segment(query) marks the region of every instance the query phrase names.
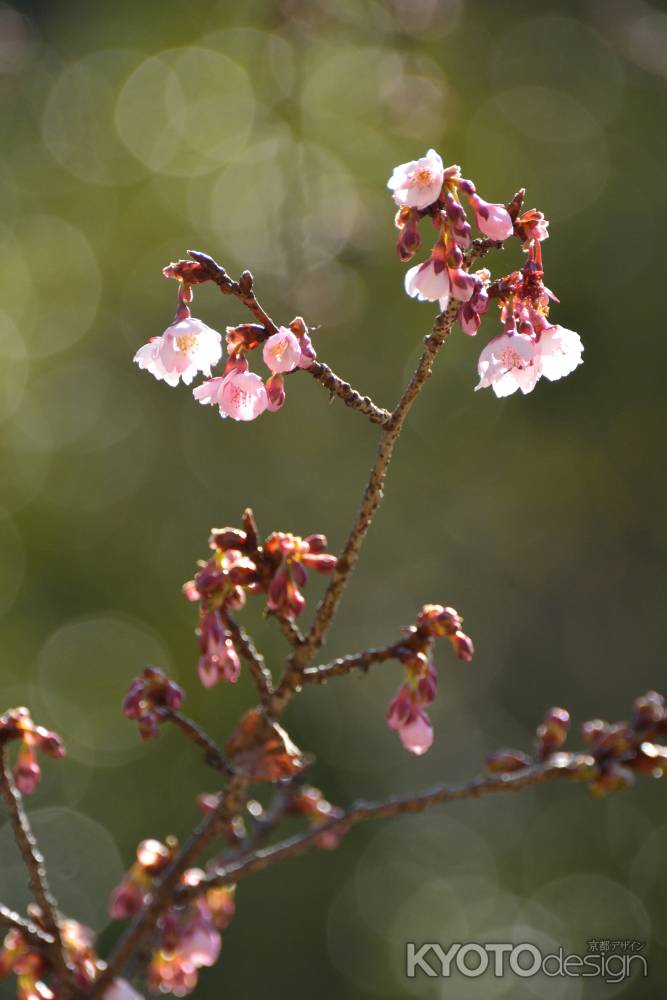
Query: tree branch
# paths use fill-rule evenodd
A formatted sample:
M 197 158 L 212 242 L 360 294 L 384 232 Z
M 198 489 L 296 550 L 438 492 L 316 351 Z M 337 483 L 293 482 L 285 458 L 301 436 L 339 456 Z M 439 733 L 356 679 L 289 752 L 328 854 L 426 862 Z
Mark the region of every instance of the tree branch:
M 198 251 L 187 250 L 188 255 L 201 266 L 196 283 L 209 280 L 217 284 L 223 294 L 235 297 L 247 308 L 265 331 L 265 339 L 277 331 L 278 327 L 260 304 L 253 290 L 254 279 L 252 273 L 247 270 L 243 272 L 239 281 L 234 281 L 227 273 L 224 268 L 208 255 Z M 377 406 L 368 396 L 364 396 L 337 375 L 325 364 L 315 361 L 306 369 L 294 369 L 305 370 L 332 394 L 337 396 L 348 406 L 366 415 L 373 423 L 381 425 L 390 417 L 389 412 Z M 181 262 L 185 267 L 182 280 L 187 280 L 187 262 Z M 180 265 L 171 265 L 173 269 Z
M 154 930 L 162 914 L 172 903 L 182 875 L 196 860 L 218 834 L 222 826 L 241 811 L 243 798 L 247 785 L 247 778 L 238 774 L 228 784 L 220 796 L 217 807 L 203 819 L 155 885 L 147 903 L 134 919 L 116 945 L 105 969 L 95 982 L 89 994 L 91 1000 L 102 996 L 113 980 L 122 973 L 126 965 L 148 939 Z
M 367 671 L 371 664 L 385 661 L 395 658 L 400 647 L 406 645 L 402 639 L 392 645 L 382 648 L 372 648 L 356 654 L 349 654 L 319 666 L 306 668 L 303 673 L 303 681 L 310 683 L 326 683 L 330 678 L 343 676 L 354 670 Z
M 250 636 L 241 626 L 228 615 L 224 615 L 224 622 L 238 651 L 249 665 L 250 671 L 260 696 L 263 705 L 267 705 L 273 692 L 273 679 L 262 655 L 256 648 Z
M 362 395 L 348 383 L 335 374 L 326 364 L 315 361 L 305 370 L 310 374 L 332 394 L 338 397 L 348 406 L 359 411 L 368 417 L 372 423 L 383 426 L 390 417 L 389 411 L 377 406 L 370 397 Z
M 177 726 L 189 739 L 203 750 L 206 763 L 228 775 L 232 775 L 234 771 L 232 764 L 226 759 L 221 749 L 213 739 L 193 720 L 178 710 L 164 707 L 159 710 L 161 717 Z
M 291 656 L 285 673 L 269 705 L 269 714 L 273 717 L 279 716 L 300 685 L 303 672 L 321 644 L 336 612 L 345 587 L 356 563 L 360 549 L 382 497 L 386 474 L 395 446 L 410 408 L 431 373 L 435 358 L 445 342 L 458 316 L 460 304 L 453 300 L 444 312 L 437 316 L 431 333 L 424 340 L 424 348 L 415 372 L 389 419 L 384 423 L 382 437 L 357 516 L 323 598 L 316 611 L 314 621 L 304 641 Z
M 23 806 L 22 796 L 15 786 L 7 758 L 6 746 L 0 744 L 0 792 L 4 798 L 15 839 L 28 872 L 30 886 L 35 900 L 40 908 L 45 928 L 52 940 L 49 950 L 49 956 L 65 992 L 70 981 L 68 968 L 59 928 L 59 915 L 57 903 L 50 890 L 46 874 L 44 858 L 39 848 Z
M 43 947 L 51 948 L 54 943 L 54 939 L 52 935 L 44 931 L 36 924 L 30 920 L 22 917 L 0 902 L 0 925 L 20 931 L 21 934 L 29 943 L 38 948 Z
M 442 785 L 407 798 L 391 798 L 382 802 L 356 802 L 339 818 L 323 823 L 272 846 L 250 852 L 209 875 L 194 887 L 181 889 L 177 895 L 180 901 L 198 896 L 209 889 L 238 882 L 242 878 L 281 862 L 305 853 L 326 832 L 344 832 L 353 825 L 368 820 L 421 812 L 436 805 L 477 798 L 487 794 L 516 791 L 555 778 L 578 779 L 577 768 L 592 762 L 588 755 L 555 755 L 542 763 L 516 772 L 477 778 L 466 784 L 457 786 Z M 562 763 L 567 756 L 567 764 Z

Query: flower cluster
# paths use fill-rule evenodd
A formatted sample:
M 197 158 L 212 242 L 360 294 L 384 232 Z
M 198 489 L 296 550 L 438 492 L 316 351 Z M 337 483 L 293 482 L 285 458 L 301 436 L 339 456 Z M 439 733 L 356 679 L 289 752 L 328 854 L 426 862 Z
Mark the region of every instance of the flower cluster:
M 538 728 L 532 757 L 518 750 L 502 748 L 486 757 L 486 768 L 493 773 L 508 773 L 522 770 L 536 763 L 551 761 L 565 769 L 574 771 L 587 784 L 592 795 L 597 796 L 631 787 L 638 772 L 661 778 L 667 774 L 667 747 L 658 742 L 667 738 L 667 712 L 663 696 L 653 690 L 635 701 L 631 721 L 612 724 L 599 719 L 589 720 L 581 726 L 581 736 L 586 748 L 584 755 L 562 751 L 567 738 L 570 720 L 569 713 L 561 708 L 551 708 Z
M 29 710 L 25 707 L 19 707 L 8 711 L 0 717 L 0 746 L 14 740 L 19 740 L 20 742 L 13 773 L 16 786 L 22 794 L 32 794 L 38 786 L 41 776 L 41 771 L 37 756 L 38 750 L 54 758 L 61 758 L 66 755 L 62 739 L 55 733 L 35 724 L 32 719 Z
M 217 406 L 221 416 L 241 421 L 252 421 L 266 410 L 274 412 L 281 408 L 285 399 L 284 374 L 299 368 L 308 368 L 317 357 L 304 320 L 297 316 L 288 327 L 281 326 L 270 335 L 264 326 L 250 323 L 226 328 L 228 359 L 221 376 L 211 377 L 211 368 L 220 361 L 222 354 L 221 335 L 191 315 L 189 305 L 193 297 L 192 284 L 202 281 L 203 264 L 192 261 L 181 261 L 164 268 L 164 275 L 179 280 L 178 300 L 175 320 L 161 336 L 153 338 L 136 352 L 134 360 L 141 369 L 146 369 L 158 379 L 176 387 L 181 380 L 188 386 L 197 374 L 203 373 L 208 379 L 192 391 L 195 398 L 200 404 Z M 263 360 L 271 375 L 264 381 L 250 369 L 246 354 L 262 346 Z
M 305 601 L 301 588 L 307 583 L 308 569 L 327 574 L 333 572 L 337 562 L 336 557 L 326 552 L 326 538 L 322 535 L 312 535 L 304 538 L 290 533 L 273 532 L 261 545 L 251 510 L 245 511 L 243 529 L 231 528 L 213 529 L 208 543 L 214 554 L 206 561 L 200 561 L 195 578 L 184 585 L 185 596 L 200 606 L 198 634 L 200 643 L 199 676 L 205 686 L 210 687 L 222 679 L 235 683 L 240 673 L 240 661 L 226 622 L 227 613 L 243 607 L 247 594 L 266 594 L 266 610 L 288 621 L 304 611 Z
M 222 942 L 220 931 L 227 927 L 235 911 L 234 897 L 235 886 L 208 889 L 190 903 L 171 905 L 160 917 L 152 945 L 147 977 L 149 989 L 156 994 L 172 994 L 179 997 L 191 993 L 197 984 L 199 969 L 214 965 L 218 958 Z M 113 890 L 110 903 L 110 913 L 116 920 L 133 917 L 147 901 L 155 880 L 167 867 L 174 858 L 178 845 L 171 837 L 166 843 L 155 840 L 144 840 L 137 849 L 135 862 L 123 882 Z M 184 872 L 180 882 L 183 887 L 196 887 L 206 875 L 201 869 L 191 868 Z
M 480 379 L 477 388 L 491 387 L 499 398 L 519 390 L 530 393 L 541 376 L 553 381 L 572 372 L 582 361 L 583 346 L 577 333 L 548 322 L 549 300 L 555 298 L 543 284 L 541 242 L 548 237 L 548 222 L 536 208 L 519 215 L 523 200 L 523 190 L 506 206 L 481 199 L 473 182 L 461 176 L 460 166 L 445 167 L 439 154 L 431 148 L 423 158 L 396 166 L 388 184 L 398 208 L 395 222 L 400 231 L 397 248 L 400 259 L 409 262 L 421 245 L 420 221 L 428 215 L 438 235 L 428 260 L 409 269 L 405 276 L 405 291 L 416 300 L 438 302 L 443 312 L 453 298 L 458 304 L 458 320 L 464 332 L 474 337 L 492 298 L 497 298 L 504 331 L 490 341 L 481 354 L 478 367 Z M 472 247 L 472 227 L 461 199 L 467 200 L 476 229 L 494 245 L 516 235 L 527 254 L 526 266 L 519 272 L 492 284 L 487 269 L 469 273 L 466 253 Z
M 31 944 L 19 929 L 11 929 L 6 935 L 0 951 L 0 982 L 10 974 L 16 975 L 18 1000 L 56 1000 L 58 993 L 50 985 L 53 969 L 46 953 Z M 67 963 L 72 972 L 75 985 L 83 992 L 87 992 L 100 974 L 101 966 L 95 950 L 95 938 L 92 931 L 75 920 L 67 919 L 60 922 L 60 934 Z M 143 1000 L 126 980 L 117 977 L 104 992 L 104 1000 Z M 34 903 L 29 908 L 33 923 L 43 930 L 42 913 Z
M 123 712 L 126 717 L 136 721 L 142 738 L 146 740 L 156 736 L 159 724 L 164 718 L 164 710 L 178 710 L 184 701 L 184 691 L 160 669 L 152 666 L 147 666 L 141 675 L 133 680 L 123 704 Z
M 425 605 L 419 613 L 416 624 L 404 630 L 404 638 L 397 645 L 393 655 L 404 665 L 404 679 L 388 708 L 387 725 L 398 732 L 405 749 L 418 755 L 425 753 L 432 745 L 434 736 L 432 723 L 425 709 L 434 701 L 437 691 L 438 676 L 433 661 L 433 647 L 435 638 L 448 637 L 459 659 L 469 662 L 473 658 L 474 650 L 472 641 L 462 630 L 462 619 L 454 609 L 437 605 Z

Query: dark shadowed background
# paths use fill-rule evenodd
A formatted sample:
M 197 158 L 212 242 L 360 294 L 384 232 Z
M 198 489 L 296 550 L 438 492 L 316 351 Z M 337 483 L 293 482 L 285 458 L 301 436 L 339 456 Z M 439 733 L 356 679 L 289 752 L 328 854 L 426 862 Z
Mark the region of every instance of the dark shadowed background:
M 249 266 L 266 309 L 284 323 L 300 312 L 313 327 L 319 357 L 384 405 L 393 404 L 415 361 L 435 310 L 405 297 L 386 180 L 393 166 L 435 147 L 491 200 L 507 200 L 521 184 L 551 221 L 551 238 L 544 246 L 548 283 L 562 300 L 551 315 L 585 339 L 585 365 L 568 379 L 504 401 L 473 391 L 477 353 L 497 323 L 490 314 L 477 341 L 453 334 L 399 444 L 386 498 L 345 599 L 326 656 L 389 641 L 426 600 L 455 605 L 478 648 L 473 665 L 462 665 L 440 644 L 435 746 L 423 760 L 406 755 L 384 721 L 386 705 L 401 676 L 395 664 L 306 693 L 289 709 L 288 726 L 299 745 L 318 754 L 313 777 L 337 804 L 474 775 L 485 752 L 503 743 L 527 747 L 544 708 L 562 703 L 576 718 L 625 718 L 634 695 L 665 685 L 665 342 L 660 330 L 667 18 L 663 8 L 636 0 L 526 3 L 485 0 L 343 0 L 97 4 L 76 1 L 0 4 L 2 299 L 0 303 L 0 703 L 30 705 L 37 719 L 65 733 L 69 759 L 46 765 L 44 782 L 30 805 L 64 909 L 100 931 L 108 926 L 106 900 L 142 837 L 186 834 L 197 818 L 194 795 L 216 785 L 195 752 L 170 731 L 145 747 L 118 708 L 129 681 L 148 661 L 166 668 L 188 688 L 187 709 L 222 740 L 253 694 L 246 680 L 205 693 L 196 679 L 195 611 L 180 594 L 213 525 L 237 524 L 244 505 L 253 505 L 263 530 L 323 531 L 338 550 L 357 506 L 378 433 L 304 374 L 289 378 L 286 407 L 247 426 L 226 421 L 132 366 L 133 351 L 172 321 L 176 289 L 159 272 L 191 246 L 211 252 L 234 274 Z M 581 788 L 551 786 L 355 831 L 336 853 L 317 852 L 244 882 L 218 967 L 202 974 L 199 996 L 347 999 L 433 997 L 655 998 L 667 952 L 667 822 L 664 787 L 647 781 L 632 792 L 592 802 Z M 582 953 L 591 937 L 646 940 L 651 980 L 611 987 L 594 980 L 413 980 L 403 977 L 405 941 L 527 940 Z M 245 317 L 240 307 L 208 286 L 197 293 L 194 314 L 218 329 Z M 0 827 L 0 899 L 20 905 L 25 881 L 5 827 Z M 244 618 L 275 670 L 285 651 L 284 639 L 252 603 Z M 490 265 L 505 273 L 521 258 L 513 248 Z M 310 609 L 322 586 L 310 582 Z

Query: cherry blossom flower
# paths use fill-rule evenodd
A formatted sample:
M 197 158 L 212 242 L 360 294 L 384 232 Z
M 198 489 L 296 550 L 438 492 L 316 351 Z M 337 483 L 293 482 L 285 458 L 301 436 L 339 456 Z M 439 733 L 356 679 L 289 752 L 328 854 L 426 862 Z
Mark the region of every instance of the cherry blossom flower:
M 536 209 L 531 209 L 522 214 L 517 220 L 516 225 L 517 234 L 519 235 L 526 249 L 532 240 L 543 241 L 547 239 L 549 235 L 548 231 L 549 223 L 545 218 L 542 212 Z
M 513 394 L 517 389 L 521 389 L 522 393 L 526 394 L 532 391 L 541 374 L 541 365 L 534 340 L 525 334 L 517 333 L 512 334 L 504 333 L 491 340 L 481 352 L 478 367 L 480 379 L 476 389 L 492 387 L 496 396 L 500 398 Z
M 264 362 L 274 374 L 289 372 L 295 369 L 299 364 L 302 352 L 300 343 L 295 334 L 288 328 L 281 326 L 275 334 L 268 338 L 264 345 L 262 354 Z
M 415 161 L 411 161 L 400 165 L 395 168 L 386 186 L 393 192 L 394 201 L 400 206 L 406 206 L 417 209 L 424 209 L 437 200 L 441 191 L 444 177 L 444 168 L 442 159 L 435 150 L 430 149 L 425 156 Z
M 217 405 L 221 416 L 243 421 L 250 421 L 262 414 L 269 404 L 265 387 L 259 376 L 247 370 L 247 362 L 231 362 L 231 368 L 225 375 L 208 380 L 193 390 L 194 397 L 203 405 Z
M 135 990 L 127 980 L 119 977 L 113 980 L 111 984 L 105 991 L 103 995 L 103 1000 L 143 1000 L 142 994 Z
M 416 298 L 420 301 L 440 301 L 441 309 L 446 308 L 451 289 L 450 279 L 444 247 L 440 244 L 436 244 L 429 259 L 421 264 L 415 265 L 406 272 L 404 282 L 406 293 L 411 297 Z
M 169 326 L 161 336 L 153 338 L 136 352 L 134 359 L 140 369 L 148 370 L 156 379 L 165 381 L 169 386 L 176 387 L 181 379 L 188 386 L 199 371 L 210 376 L 212 366 L 218 363 L 222 355 L 221 335 L 199 320 L 192 317 L 186 317 L 178 320 Z
M 557 325 L 548 325 L 540 333 L 537 344 L 537 350 L 542 375 L 551 381 L 557 380 L 574 371 L 577 366 L 583 363 L 582 355 L 583 347 L 580 336 L 575 332 Z
M 504 240 L 510 237 L 513 233 L 514 228 L 512 220 L 504 205 L 486 202 L 475 193 L 470 196 L 469 200 L 474 212 L 476 226 L 485 236 L 495 240 Z

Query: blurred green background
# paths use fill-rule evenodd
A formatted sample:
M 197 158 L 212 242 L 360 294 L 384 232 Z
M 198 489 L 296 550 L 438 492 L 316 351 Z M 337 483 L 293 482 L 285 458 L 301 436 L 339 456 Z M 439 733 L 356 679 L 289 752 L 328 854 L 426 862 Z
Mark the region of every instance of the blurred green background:
M 289 710 L 288 726 L 297 744 L 318 754 L 312 778 L 338 803 L 473 776 L 485 752 L 502 744 L 526 747 L 546 706 L 563 703 L 578 723 L 590 717 L 624 718 L 635 695 L 665 685 L 665 343 L 657 323 L 665 201 L 664 136 L 667 14 L 642 0 L 510 2 L 487 0 L 309 0 L 101 4 L 38 1 L 0 5 L 2 299 L 0 303 L 0 703 L 30 705 L 37 719 L 65 733 L 68 761 L 46 764 L 43 784 L 30 805 L 65 910 L 100 930 L 107 928 L 106 899 L 143 836 L 185 835 L 198 816 L 193 797 L 216 786 L 195 751 L 169 732 L 145 747 L 118 708 L 130 678 L 149 661 L 170 670 L 188 689 L 187 709 L 222 740 L 253 695 L 247 680 L 204 693 L 196 678 L 195 612 L 180 594 L 213 525 L 234 524 L 251 503 L 263 530 L 326 531 L 335 550 L 343 543 L 372 457 L 378 432 L 304 375 L 289 380 L 285 409 L 247 426 L 226 421 L 132 366 L 133 351 L 172 321 L 176 288 L 159 271 L 189 247 L 210 251 L 234 274 L 249 266 L 266 309 L 282 323 L 301 313 L 314 328 L 319 357 L 383 405 L 392 405 L 414 364 L 434 310 L 405 297 L 386 180 L 393 166 L 436 146 L 447 163 L 460 163 L 488 200 L 507 200 L 520 184 L 551 221 L 551 238 L 544 246 L 548 283 L 561 298 L 553 319 L 582 333 L 586 363 L 571 378 L 505 401 L 474 391 L 478 350 L 497 326 L 490 314 L 476 343 L 456 332 L 409 421 L 390 473 L 388 489 L 325 656 L 384 643 L 428 600 L 452 604 L 463 613 L 478 656 L 466 667 L 440 645 L 435 748 L 422 760 L 406 755 L 384 721 L 386 705 L 401 676 L 398 664 L 305 693 Z M 647 781 L 634 791 L 593 803 L 582 789 L 552 786 L 354 831 L 335 854 L 315 853 L 244 882 L 219 966 L 201 976 L 199 995 L 352 1000 L 446 997 L 654 997 L 667 965 L 665 788 Z M 583 953 L 590 937 L 647 940 L 651 979 L 612 987 L 595 980 L 405 980 L 405 941 L 530 940 Z M 194 314 L 218 329 L 245 317 L 239 306 L 208 286 L 197 293 Z M 5 826 L 0 828 L 0 899 L 20 905 L 25 883 Z M 285 651 L 284 640 L 251 602 L 243 619 L 276 670 Z M 513 248 L 489 263 L 499 273 L 512 269 L 521 257 Z M 311 609 L 322 584 L 311 577 Z

